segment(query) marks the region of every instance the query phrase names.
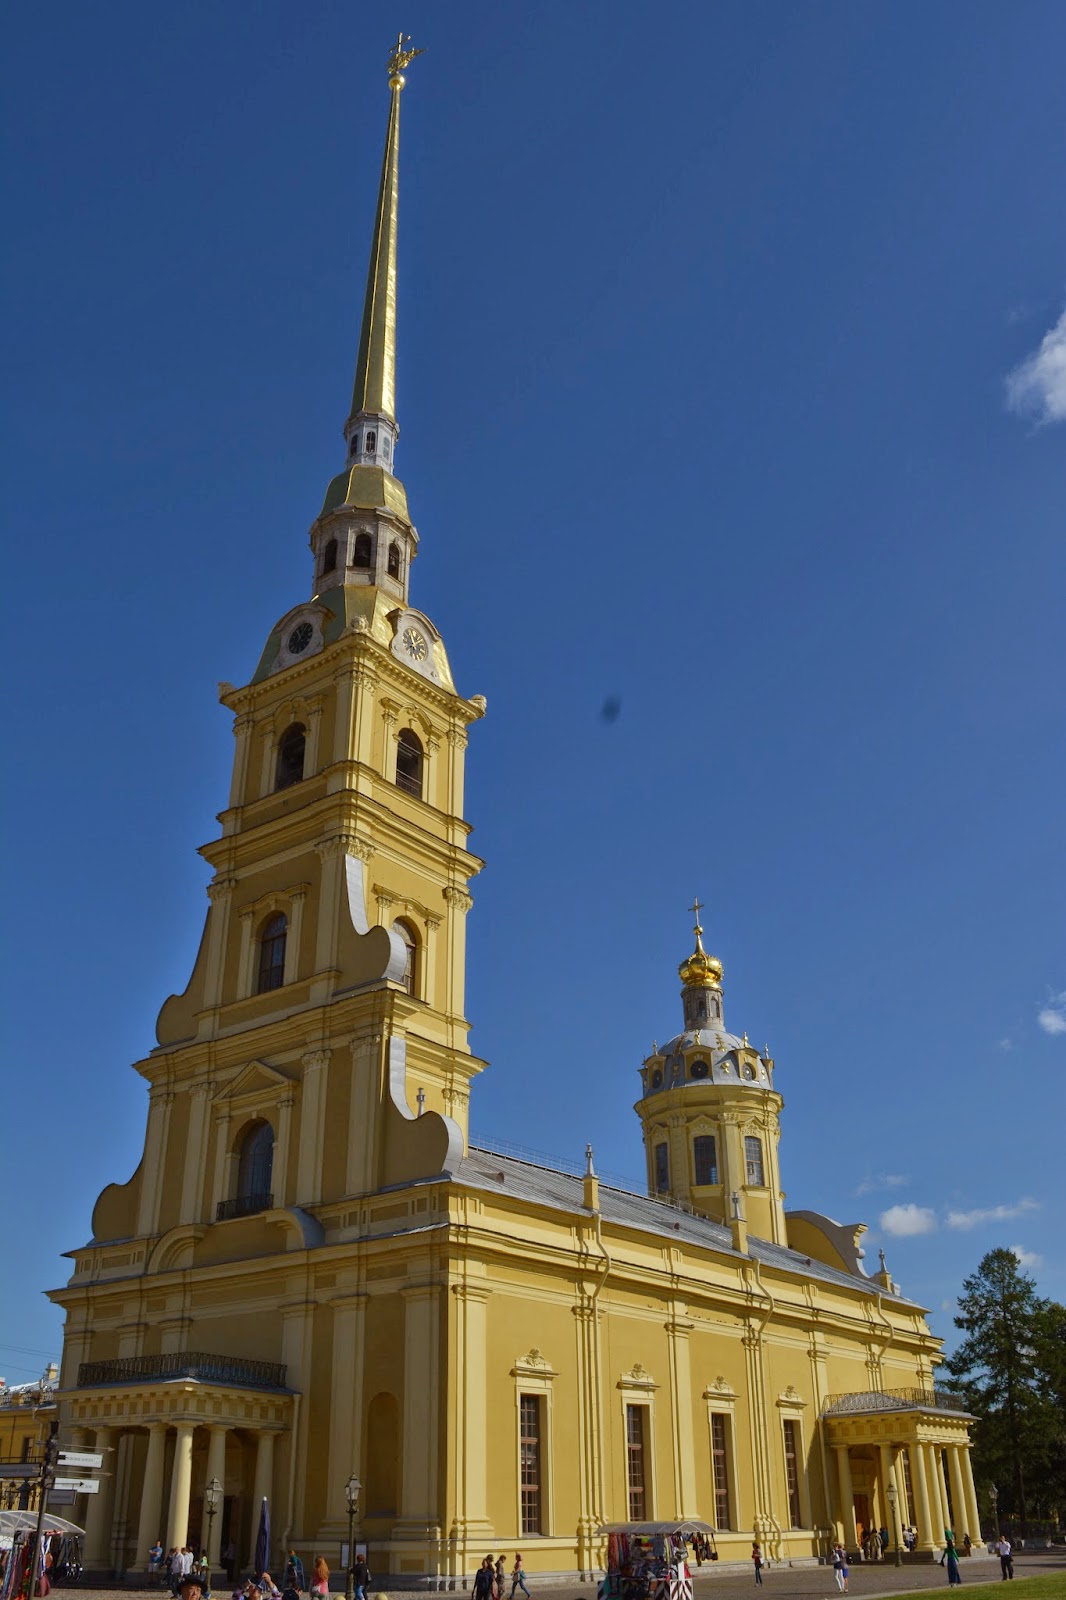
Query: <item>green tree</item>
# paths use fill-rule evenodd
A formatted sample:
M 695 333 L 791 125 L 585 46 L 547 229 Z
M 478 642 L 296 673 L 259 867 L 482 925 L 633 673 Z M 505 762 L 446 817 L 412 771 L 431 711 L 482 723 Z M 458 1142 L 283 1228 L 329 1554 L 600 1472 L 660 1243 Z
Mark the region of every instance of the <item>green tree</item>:
M 1055 1332 L 1050 1303 L 1039 1299 L 1033 1279 L 1024 1274 L 1011 1250 L 997 1248 L 984 1255 L 975 1274 L 964 1281 L 955 1324 L 966 1336 L 945 1365 L 953 1380 L 951 1387 L 961 1394 L 977 1420 L 973 1448 L 979 1475 L 999 1487 L 999 1509 L 1003 1516 L 1018 1518 L 1024 1534 L 1031 1512 L 1050 1515 L 1058 1508 L 1050 1502 L 1048 1477 L 1054 1452 L 1055 1406 L 1049 1391 L 1047 1367 Z

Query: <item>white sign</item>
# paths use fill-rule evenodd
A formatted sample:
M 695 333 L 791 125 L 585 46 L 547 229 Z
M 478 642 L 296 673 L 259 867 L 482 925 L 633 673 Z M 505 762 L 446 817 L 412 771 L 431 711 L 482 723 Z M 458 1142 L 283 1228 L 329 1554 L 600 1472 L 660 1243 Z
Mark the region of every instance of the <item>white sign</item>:
M 94 1479 L 83 1479 L 68 1477 L 55 1477 L 54 1488 L 61 1491 L 71 1491 L 77 1494 L 94 1494 L 99 1492 L 100 1486 L 100 1480 Z
M 99 1453 L 67 1450 L 60 1450 L 58 1457 L 58 1463 L 61 1467 L 85 1469 L 100 1469 L 103 1464 L 103 1455 Z

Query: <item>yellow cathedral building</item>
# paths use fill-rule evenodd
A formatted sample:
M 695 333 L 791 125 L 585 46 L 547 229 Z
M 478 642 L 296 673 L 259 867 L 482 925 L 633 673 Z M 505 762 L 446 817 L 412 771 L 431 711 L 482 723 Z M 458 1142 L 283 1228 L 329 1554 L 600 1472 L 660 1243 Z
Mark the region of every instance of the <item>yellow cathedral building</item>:
M 946 1526 L 980 1535 L 966 1417 L 932 1382 L 940 1343 L 885 1271 L 865 1273 L 858 1226 L 783 1207 L 775 1062 L 725 1027 L 721 962 L 704 950 L 698 915 L 693 950 L 682 963 L 678 1032 L 644 1062 L 637 1106 L 647 1159 L 646 1195 L 600 1182 L 589 1149 L 585 1175 L 473 1146 L 467 1133 L 471 1084 L 485 1064 L 470 1053 L 465 1008 L 465 925 L 480 861 L 469 849 L 463 785 L 468 732 L 487 706 L 455 688 L 442 634 L 410 597 L 418 537 L 395 465 L 399 103 L 412 53 L 401 39 L 389 61 L 390 106 L 345 456 L 311 528 L 312 592 L 275 623 L 247 686 L 221 685 L 220 700 L 235 716 L 232 778 L 219 836 L 200 851 L 213 870 L 203 935 L 186 990 L 163 1003 L 154 1048 L 134 1067 L 149 1086 L 144 1153 L 132 1178 L 103 1190 L 66 1286 L 51 1293 L 66 1315 L 59 1399 L 64 1444 L 106 1451 L 102 1492 L 79 1503 L 88 1569 L 143 1570 L 150 1545 L 197 1544 L 250 1565 L 262 1497 L 270 1504 L 275 1562 L 289 1546 L 337 1564 L 348 1535 L 347 1481 L 361 1482 L 356 1528 L 378 1580 L 392 1587 L 462 1587 L 487 1551 L 520 1549 L 530 1574 L 590 1578 L 604 1563 L 604 1523 L 695 1516 L 714 1524 L 722 1559 L 747 1559 L 753 1537 L 777 1560 L 811 1561 L 871 1524 L 908 1523 L 929 1552 Z M 204 1486 L 216 1478 L 223 1491 L 218 1515 L 205 1515 Z

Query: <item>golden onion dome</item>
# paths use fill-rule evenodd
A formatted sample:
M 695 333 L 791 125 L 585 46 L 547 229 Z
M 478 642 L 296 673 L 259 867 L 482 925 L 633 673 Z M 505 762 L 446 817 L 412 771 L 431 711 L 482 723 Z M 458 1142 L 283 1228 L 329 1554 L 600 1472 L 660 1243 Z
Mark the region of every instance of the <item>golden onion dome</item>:
M 721 982 L 723 971 L 722 964 L 717 957 L 707 954 L 702 945 L 702 928 L 697 921 L 694 929 L 696 940 L 696 949 L 679 967 L 679 976 L 686 987 L 705 987 L 718 986 Z

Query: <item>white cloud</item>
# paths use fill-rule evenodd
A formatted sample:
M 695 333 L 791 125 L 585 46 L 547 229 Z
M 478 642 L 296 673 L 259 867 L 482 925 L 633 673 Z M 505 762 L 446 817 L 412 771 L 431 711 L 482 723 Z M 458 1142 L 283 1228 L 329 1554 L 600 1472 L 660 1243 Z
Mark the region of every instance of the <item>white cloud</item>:
M 880 1226 L 885 1233 L 895 1237 L 902 1237 L 925 1234 L 936 1229 L 936 1217 L 933 1210 L 919 1206 L 913 1203 L 907 1203 L 890 1207 L 880 1215 Z
M 1010 1251 L 1015 1257 L 1020 1266 L 1034 1269 L 1042 1265 L 1043 1257 L 1037 1253 L 1027 1250 L 1020 1245 L 1016 1244 L 1009 1247 Z
M 875 1174 L 863 1180 L 858 1186 L 855 1192 L 860 1196 L 883 1189 L 900 1187 L 905 1185 L 910 1179 L 905 1175 L 884 1173 L 882 1174 Z
M 984 1223 L 1011 1220 L 1039 1209 L 1039 1203 L 1031 1199 L 1024 1198 L 1013 1204 L 1002 1204 L 987 1208 L 977 1208 L 967 1211 L 950 1210 L 947 1215 L 947 1227 L 958 1230 L 968 1230 Z
M 1015 1048 L 1013 1040 L 1008 1035 L 998 1040 L 998 1048 L 1005 1052 L 1011 1052 Z
M 1050 1035 L 1066 1034 L 1066 990 L 1052 995 L 1047 1003 L 1038 1013 L 1038 1023 L 1043 1030 Z
M 1006 378 L 1007 398 L 1009 408 L 1022 415 L 1033 416 L 1042 424 L 1066 420 L 1066 310 L 1045 336 L 1036 351 L 1017 366 Z

